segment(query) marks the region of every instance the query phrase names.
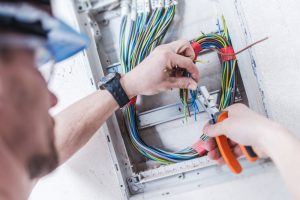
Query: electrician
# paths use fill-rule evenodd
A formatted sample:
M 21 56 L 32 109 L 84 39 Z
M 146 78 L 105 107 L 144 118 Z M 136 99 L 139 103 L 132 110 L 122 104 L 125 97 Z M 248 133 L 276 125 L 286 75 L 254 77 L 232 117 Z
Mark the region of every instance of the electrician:
M 47 83 L 51 77 L 54 63 L 65 59 L 86 47 L 87 38 L 73 30 L 61 21 L 51 16 L 50 2 L 46 0 L 29 0 L 25 1 L 11 0 L 4 1 L 0 0 L 0 155 L 1 159 L 0 168 L 0 199 L 13 200 L 22 200 L 27 199 L 34 184 L 39 178 L 49 173 L 67 160 L 85 144 L 112 113 L 129 102 L 129 99 L 138 95 L 153 95 L 172 88 L 183 88 L 196 89 L 199 78 L 199 73 L 193 62 L 194 52 L 189 43 L 182 40 L 159 46 L 136 68 L 122 77 L 118 74 L 110 74 L 101 80 L 100 84 L 102 89 L 95 92 L 75 103 L 53 118 L 49 114 L 49 109 L 57 104 L 57 98 L 47 89 Z M 227 132 L 230 138 L 239 143 L 256 147 L 257 154 L 270 156 L 278 167 L 290 188 L 299 197 L 295 180 L 299 175 L 297 168 L 300 164 L 300 159 L 292 155 L 300 150 L 299 142 L 283 127 L 258 115 L 241 105 L 234 105 L 229 108 L 229 118 L 225 121 L 213 126 L 207 125 L 204 131 L 210 136 L 215 136 L 219 133 Z M 174 77 L 165 72 L 166 67 L 172 70 L 177 65 L 191 73 L 192 77 Z M 205 145 L 211 158 L 223 162 L 212 140 Z M 240 150 L 236 148 L 237 157 Z

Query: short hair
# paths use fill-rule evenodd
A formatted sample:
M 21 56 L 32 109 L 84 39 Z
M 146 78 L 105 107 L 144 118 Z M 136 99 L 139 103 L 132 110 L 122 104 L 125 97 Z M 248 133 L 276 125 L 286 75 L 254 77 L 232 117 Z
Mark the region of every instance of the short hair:
M 51 0 L 0 0 L 0 2 L 13 3 L 27 3 L 42 10 L 47 12 L 48 14 L 52 15 L 51 4 Z
M 33 35 L 36 35 L 47 38 L 47 32 L 43 27 L 42 22 L 39 20 L 28 22 L 27 21 L 21 22 L 18 20 L 13 16 L 7 16 L 3 15 L 5 16 L 0 16 L 0 34 L 4 32 L 5 33 L 13 32 L 17 33 Z M 49 0 L 0 0 L 0 3 L 18 4 L 23 3 L 27 3 L 36 8 L 37 9 L 45 11 L 51 14 L 51 5 Z

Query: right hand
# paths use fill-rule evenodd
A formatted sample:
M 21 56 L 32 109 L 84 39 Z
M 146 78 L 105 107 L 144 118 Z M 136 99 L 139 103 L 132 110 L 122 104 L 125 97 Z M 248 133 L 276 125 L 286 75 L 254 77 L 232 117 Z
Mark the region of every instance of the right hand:
M 132 70 L 121 78 L 121 83 L 127 95 L 131 97 L 138 95 L 152 95 L 168 90 L 172 88 L 184 88 L 188 89 L 195 90 L 200 77 L 199 72 L 196 66 L 193 62 L 195 55 L 194 51 L 192 47 L 188 41 L 183 40 L 179 40 L 171 43 L 158 46 L 154 51 L 137 66 Z M 176 72 L 177 67 L 183 69 L 187 70 L 191 75 L 191 77 L 185 77 L 180 74 L 175 73 L 175 74 L 168 72 Z
M 204 133 L 211 137 L 217 137 L 215 136 L 225 135 L 233 141 L 243 145 L 252 146 L 257 154 L 261 157 L 265 157 L 266 153 L 264 149 L 264 145 L 265 139 L 269 137 L 269 135 L 281 128 L 281 126 L 274 122 L 258 114 L 251 110 L 243 104 L 234 104 L 226 109 L 228 112 L 228 118 L 223 121 L 213 125 L 206 124 L 203 130 Z M 212 146 L 214 144 L 211 142 Z

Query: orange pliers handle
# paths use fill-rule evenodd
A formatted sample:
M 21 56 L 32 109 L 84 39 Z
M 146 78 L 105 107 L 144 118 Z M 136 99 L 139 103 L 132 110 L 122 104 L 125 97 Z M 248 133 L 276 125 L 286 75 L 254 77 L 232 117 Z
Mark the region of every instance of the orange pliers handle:
M 232 172 L 238 174 L 242 171 L 242 168 L 240 164 L 235 156 L 231 150 L 231 148 L 228 142 L 228 138 L 226 136 L 222 135 L 217 137 L 216 136 L 216 141 L 221 154 L 225 161 L 225 162 Z M 251 162 L 253 162 L 257 160 L 257 156 L 253 150 L 252 148 L 253 147 L 240 145 L 242 152 L 246 157 L 246 159 L 250 161 Z M 223 111 L 223 112 L 218 113 L 216 117 L 215 116 L 216 122 L 216 123 L 221 122 L 227 118 L 228 118 L 228 113 L 227 111 Z

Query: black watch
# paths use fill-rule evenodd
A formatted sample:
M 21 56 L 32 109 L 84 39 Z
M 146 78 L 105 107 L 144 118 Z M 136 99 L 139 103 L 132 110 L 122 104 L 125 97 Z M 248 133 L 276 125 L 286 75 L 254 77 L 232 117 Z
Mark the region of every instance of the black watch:
M 121 83 L 120 82 L 121 75 L 118 73 L 110 73 L 106 76 L 102 77 L 98 83 L 98 87 L 102 90 L 107 89 L 105 90 L 109 91 L 114 98 L 118 104 L 120 108 L 121 108 L 127 104 L 130 100 L 122 87 Z

